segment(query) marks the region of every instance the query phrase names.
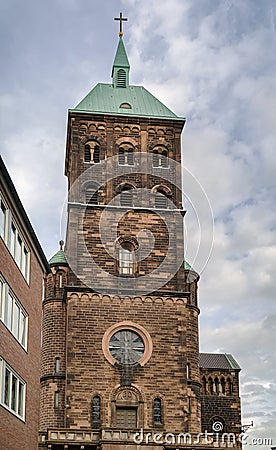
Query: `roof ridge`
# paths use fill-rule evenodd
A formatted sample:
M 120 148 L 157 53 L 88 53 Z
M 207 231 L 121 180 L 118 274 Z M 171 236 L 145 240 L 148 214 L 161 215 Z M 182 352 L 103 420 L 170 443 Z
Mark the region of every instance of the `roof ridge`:
M 225 356 L 229 363 L 233 369 L 241 369 L 239 365 L 232 355 L 230 354 L 225 353 Z

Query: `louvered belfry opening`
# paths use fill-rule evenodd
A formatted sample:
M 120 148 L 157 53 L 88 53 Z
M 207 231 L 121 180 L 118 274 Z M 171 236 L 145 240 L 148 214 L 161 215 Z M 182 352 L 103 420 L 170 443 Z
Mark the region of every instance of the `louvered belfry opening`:
M 100 161 L 100 150 L 99 146 L 96 145 L 94 148 L 93 157 L 93 162 L 95 163 L 99 163 Z
M 126 71 L 123 69 L 119 69 L 117 73 L 117 82 L 116 87 L 125 88 L 126 88 Z
M 159 209 L 166 209 L 168 205 L 168 200 L 164 192 L 160 191 L 157 191 L 155 195 L 155 207 Z

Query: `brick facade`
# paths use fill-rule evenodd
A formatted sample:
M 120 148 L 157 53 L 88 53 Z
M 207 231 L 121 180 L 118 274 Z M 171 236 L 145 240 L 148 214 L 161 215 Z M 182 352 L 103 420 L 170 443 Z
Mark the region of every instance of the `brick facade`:
M 238 391 L 231 397 L 222 392 L 215 395 L 202 391 L 202 379 L 205 369 L 200 367 L 197 290 L 198 274 L 184 262 L 184 246 L 181 167 L 181 134 L 185 121 L 175 116 L 163 118 L 87 112 L 73 110 L 69 112 L 65 172 L 68 179 L 68 222 L 65 253 L 54 256 L 51 263 L 52 273 L 47 276 L 43 309 L 43 324 L 40 441 L 40 449 L 101 449 L 137 448 L 133 435 L 142 429 L 149 433 L 148 441 L 141 440 L 142 447 L 150 447 L 192 448 L 192 443 L 174 442 L 173 434 L 187 433 L 198 439 L 202 449 L 209 447 L 199 433 L 210 430 L 213 417 L 222 417 L 229 430 L 240 430 L 240 415 Z M 120 253 L 122 249 L 132 254 L 128 272 L 120 272 Z M 153 441 L 153 433 L 168 435 L 164 442 Z M 156 163 L 156 158 L 162 158 L 156 149 L 165 152 L 166 158 Z M 156 199 L 160 190 L 167 199 Z M 123 203 L 122 192 L 129 192 Z M 54 365 L 60 359 L 58 372 Z
M 2 307 L 0 325 L 0 359 L 13 373 L 17 377 L 25 383 L 26 394 L 25 401 L 25 413 L 21 418 L 12 411 L 16 406 L 9 402 L 5 408 L 5 400 L 3 396 L 5 367 L 2 374 L 0 414 L 1 431 L 0 436 L 0 448 L 7 450 L 37 450 L 37 441 L 39 410 L 40 347 L 41 339 L 41 313 L 43 273 L 47 270 L 48 264 L 36 238 L 7 172 L 1 159 L 1 182 L 0 187 L 1 197 L 8 211 L 5 236 L 0 237 L 0 275 L 5 284 L 6 295 L 2 297 Z M 26 345 L 23 347 L 10 329 L 8 323 L 4 321 L 7 314 L 6 306 L 8 290 L 27 315 L 28 329 Z M 9 224 L 12 219 L 16 225 L 19 233 L 29 251 L 30 260 L 29 281 L 25 278 L 8 248 L 9 242 Z M 15 322 L 15 314 L 13 317 Z

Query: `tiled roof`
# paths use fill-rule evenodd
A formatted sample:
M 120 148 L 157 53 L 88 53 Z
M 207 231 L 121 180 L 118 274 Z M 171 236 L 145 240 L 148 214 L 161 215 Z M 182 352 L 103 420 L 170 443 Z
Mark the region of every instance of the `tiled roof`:
M 231 354 L 222 354 L 204 353 L 200 353 L 200 367 L 204 368 L 213 369 L 233 369 L 240 370 L 240 367 Z
M 50 265 L 55 264 L 68 264 L 67 261 L 66 256 L 63 250 L 59 250 L 49 261 L 49 263 Z

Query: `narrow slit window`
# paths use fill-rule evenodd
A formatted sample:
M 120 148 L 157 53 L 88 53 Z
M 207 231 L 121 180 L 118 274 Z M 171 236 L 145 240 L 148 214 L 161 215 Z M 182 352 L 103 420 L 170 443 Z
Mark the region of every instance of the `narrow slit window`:
M 162 422 L 162 416 L 161 399 L 159 398 L 155 398 L 154 400 L 153 407 L 154 423 L 157 424 L 161 424 Z
M 59 407 L 59 391 L 56 391 L 54 395 L 54 405 L 55 409 L 58 409 Z
M 93 162 L 95 163 L 99 163 L 100 161 L 100 150 L 99 146 L 95 146 L 94 148 L 93 157 Z
M 58 373 L 60 372 L 60 359 L 58 356 L 55 360 L 55 372 Z
M 90 145 L 88 144 L 86 145 L 85 146 L 84 157 L 84 161 L 87 162 L 91 162 L 91 152 Z
M 92 425 L 93 427 L 97 427 L 100 425 L 101 413 L 101 401 L 99 396 L 94 396 L 92 402 Z
M 131 149 L 129 149 L 127 153 L 127 164 L 129 165 L 133 165 L 134 163 L 134 157 L 133 150 Z

